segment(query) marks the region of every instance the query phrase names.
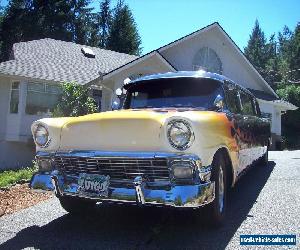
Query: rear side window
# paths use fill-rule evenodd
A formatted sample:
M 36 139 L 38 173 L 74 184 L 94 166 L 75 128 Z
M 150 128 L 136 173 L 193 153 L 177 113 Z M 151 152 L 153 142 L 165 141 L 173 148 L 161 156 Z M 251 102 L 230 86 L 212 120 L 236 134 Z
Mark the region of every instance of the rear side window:
M 240 106 L 239 99 L 238 94 L 239 96 L 237 89 L 232 84 L 228 84 L 228 86 L 225 85 L 226 92 L 225 90 L 226 96 L 226 104 L 229 110 L 234 113 L 240 113 Z
M 251 96 L 241 91 L 240 94 L 242 106 L 242 113 L 248 115 L 256 115 L 256 111 L 254 106 L 253 99 Z
M 261 112 L 259 104 L 257 100 L 255 98 L 254 100 L 255 106 L 256 108 L 256 112 L 257 116 L 261 117 L 259 116 L 261 116 Z

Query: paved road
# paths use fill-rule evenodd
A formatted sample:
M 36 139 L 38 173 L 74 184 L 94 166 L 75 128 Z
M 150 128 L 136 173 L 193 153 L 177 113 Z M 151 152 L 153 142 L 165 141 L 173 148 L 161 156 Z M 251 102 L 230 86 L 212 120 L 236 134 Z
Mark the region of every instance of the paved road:
M 300 248 L 299 238 L 300 224 L 300 151 L 271 152 L 268 166 L 259 166 L 251 170 L 243 177 L 230 194 L 230 201 L 228 217 L 224 226 L 219 229 L 206 228 L 195 216 L 182 212 L 159 209 L 117 208 L 107 208 L 102 211 L 98 211 L 96 216 L 76 218 L 69 215 L 61 209 L 56 198 L 52 199 L 11 215 L 0 218 L 0 248 L 9 249 L 35 248 L 40 249 L 69 248 L 76 249 L 80 248 L 117 249 L 202 249 L 248 249 L 239 245 L 239 234 L 297 234 L 297 246 L 292 249 Z M 265 249 L 265 247 L 252 247 L 249 249 Z

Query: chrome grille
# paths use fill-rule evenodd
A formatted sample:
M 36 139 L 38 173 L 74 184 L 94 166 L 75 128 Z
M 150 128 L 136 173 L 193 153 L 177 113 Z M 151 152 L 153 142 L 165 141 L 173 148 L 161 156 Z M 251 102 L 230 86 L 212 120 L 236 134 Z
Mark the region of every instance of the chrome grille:
M 60 157 L 56 156 L 54 159 L 56 167 L 66 175 L 78 175 L 81 173 L 95 174 L 108 175 L 113 179 L 117 180 L 120 179 L 128 179 L 132 180 L 135 176 L 143 175 L 151 181 L 158 180 L 164 180 L 169 179 L 169 172 L 166 158 L 153 158 L 149 159 L 145 158 L 113 158 L 91 157 L 65 157 L 67 156 Z

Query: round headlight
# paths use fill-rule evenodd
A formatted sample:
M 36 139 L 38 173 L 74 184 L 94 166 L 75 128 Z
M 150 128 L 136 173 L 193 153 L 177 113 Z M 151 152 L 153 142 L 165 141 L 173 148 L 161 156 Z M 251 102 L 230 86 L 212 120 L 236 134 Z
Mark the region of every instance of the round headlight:
M 187 121 L 183 120 L 173 120 L 168 123 L 167 130 L 167 135 L 170 145 L 179 150 L 184 150 L 190 147 L 194 139 L 194 134 L 190 125 Z
M 47 129 L 42 125 L 38 125 L 35 130 L 34 133 L 34 139 L 37 145 L 41 147 L 46 147 L 48 145 L 49 139 L 49 134 Z

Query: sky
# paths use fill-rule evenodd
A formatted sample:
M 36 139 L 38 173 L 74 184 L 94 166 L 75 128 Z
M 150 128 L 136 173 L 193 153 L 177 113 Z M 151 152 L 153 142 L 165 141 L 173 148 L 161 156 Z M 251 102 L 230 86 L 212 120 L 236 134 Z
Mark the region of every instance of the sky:
M 247 44 L 248 39 L 254 25 L 255 20 L 258 19 L 262 29 L 267 37 L 281 30 L 286 25 L 293 31 L 298 21 L 300 23 L 300 0 L 247 0 L 187 0 L 126 0 L 134 15 L 142 40 L 143 54 L 153 50 L 210 24 L 217 21 L 225 30 L 242 50 Z
M 293 31 L 298 21 L 300 23 L 300 0 L 209 0 L 125 0 L 131 9 L 138 27 L 139 33 L 142 39 L 143 54 L 149 52 L 177 39 L 204 27 L 214 22 L 218 22 L 225 30 L 242 50 L 247 44 L 248 39 L 256 19 L 258 19 L 259 23 L 267 38 L 272 34 L 277 33 L 286 25 Z M 91 4 L 98 11 L 100 1 L 96 0 Z M 2 5 L 8 2 L 6 0 L 0 0 Z M 118 0 L 112 0 L 113 7 Z

